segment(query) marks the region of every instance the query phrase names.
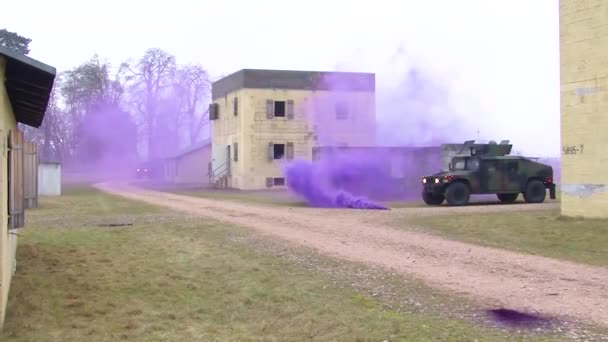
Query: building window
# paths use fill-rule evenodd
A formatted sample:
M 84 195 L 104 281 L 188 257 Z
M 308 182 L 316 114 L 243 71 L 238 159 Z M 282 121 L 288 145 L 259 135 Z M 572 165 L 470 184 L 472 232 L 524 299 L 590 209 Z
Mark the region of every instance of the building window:
M 272 119 L 276 117 L 284 117 L 288 120 L 293 120 L 295 116 L 295 104 L 293 100 L 281 101 L 275 101 L 271 99 L 266 99 L 266 109 L 267 119 Z
M 238 160 L 238 143 L 236 142 L 234 143 L 233 144 L 233 158 L 236 163 Z
M 219 119 L 219 104 L 215 103 L 211 103 L 210 105 L 209 103 L 209 108 L 208 113 L 210 121 L 211 120 L 215 120 Z
M 285 144 L 274 144 L 273 147 L 274 151 L 273 152 L 274 159 L 281 159 L 284 157 L 285 153 Z
M 234 116 L 237 116 L 238 114 L 238 99 L 236 96 L 233 101 Z
M 286 102 L 284 101 L 274 101 L 274 116 L 277 117 L 285 117 L 286 111 Z
M 280 186 L 284 186 L 285 184 L 285 178 L 281 177 L 267 177 L 266 180 L 266 187 Z
M 336 119 L 341 120 L 346 120 L 348 117 L 348 107 L 346 103 L 344 102 L 337 102 L 335 106 Z

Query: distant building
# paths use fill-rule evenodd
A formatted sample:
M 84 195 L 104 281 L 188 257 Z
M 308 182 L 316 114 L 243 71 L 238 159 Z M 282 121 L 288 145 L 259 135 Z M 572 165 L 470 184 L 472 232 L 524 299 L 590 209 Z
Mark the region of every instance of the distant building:
M 608 1 L 599 1 L 560 0 L 561 101 L 561 140 L 562 144 L 561 193 L 561 213 L 566 216 L 599 217 L 608 217 L 608 158 L 606 150 L 608 146 L 608 65 L 605 61 L 608 50 Z
M 186 149 L 174 156 L 165 160 L 164 167 L 164 175 L 165 179 L 168 183 L 186 185 L 206 185 L 210 183 L 209 174 L 209 170 L 211 159 L 211 140 L 205 140 Z
M 2 213 L 0 223 L 0 326 L 4 321 L 11 279 L 16 267 L 15 255 L 17 246 L 17 235 L 8 232 L 24 226 L 24 155 L 23 151 L 24 143 L 23 134 L 17 129 L 17 122 L 37 128 L 42 124 L 55 78 L 56 72 L 54 68 L 0 46 L 0 137 L 4 142 L 0 144 L 2 151 L 0 155 L 0 194 L 0 209 Z
M 38 179 L 38 195 L 43 196 L 61 196 L 61 165 L 59 162 L 45 161 L 41 161 L 38 166 L 37 175 Z
M 258 189 L 285 185 L 280 167 L 282 161 L 296 159 L 312 160 L 312 148 L 320 145 L 343 146 L 373 146 L 375 142 L 375 74 L 367 73 L 264 70 L 244 69 L 219 80 L 212 84 L 212 103 L 210 107 L 210 118 L 212 122 L 212 150 L 211 181 L 217 185 L 242 189 Z

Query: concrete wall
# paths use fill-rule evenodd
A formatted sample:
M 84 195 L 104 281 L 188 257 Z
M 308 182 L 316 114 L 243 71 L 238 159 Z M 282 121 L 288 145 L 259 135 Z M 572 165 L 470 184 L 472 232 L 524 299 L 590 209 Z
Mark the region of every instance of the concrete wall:
M 561 206 L 562 214 L 568 216 L 599 217 L 608 217 L 608 155 L 606 151 L 608 144 L 608 83 L 608 66 L 605 62 L 605 57 L 608 53 L 608 15 L 608 2 L 601 0 L 580 1 L 576 0 L 560 0 L 561 104 L 561 139 L 562 143 Z
M 61 195 L 61 167 L 59 163 L 39 163 L 38 172 L 38 194 L 41 196 L 57 196 Z
M 283 177 L 280 166 L 284 160 L 269 160 L 269 143 L 278 144 L 293 144 L 294 159 L 312 160 L 312 147 L 322 145 L 371 146 L 375 141 L 375 93 L 371 91 L 325 91 L 266 89 L 241 89 L 227 94 L 223 97 L 213 99 L 219 106 L 219 118 L 212 121 L 212 142 L 214 151 L 226 150 L 226 146 L 230 145 L 231 170 L 230 185 L 235 188 L 247 190 L 266 188 L 266 179 Z M 267 100 L 282 101 L 294 101 L 294 118 L 282 117 L 267 118 Z M 345 119 L 337 119 L 334 106 L 338 103 L 345 104 L 348 115 Z M 234 115 L 234 98 L 238 98 L 238 114 Z M 238 151 L 238 160 L 234 160 L 235 146 Z M 215 164 L 214 169 L 219 165 Z
M 13 234 L 9 234 L 8 227 L 8 218 L 6 214 L 8 210 L 8 194 L 7 190 L 8 186 L 7 179 L 8 178 L 7 141 L 10 130 L 16 130 L 16 123 L 4 84 L 5 84 L 5 60 L 0 55 L 0 138 L 2 142 L 0 145 L 1 152 L 0 157 L 0 283 L 0 326 L 4 321 L 11 279 L 16 266 L 15 253 L 17 246 L 17 236 Z

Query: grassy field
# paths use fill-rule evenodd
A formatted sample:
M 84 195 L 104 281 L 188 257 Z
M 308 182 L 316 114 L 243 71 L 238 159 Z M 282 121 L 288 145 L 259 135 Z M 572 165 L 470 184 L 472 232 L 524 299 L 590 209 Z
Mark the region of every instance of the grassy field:
M 413 221 L 415 225 L 447 237 L 483 245 L 508 249 L 555 258 L 602 266 L 608 266 L 608 220 L 561 218 L 558 210 L 548 211 L 512 213 L 496 213 L 457 215 L 418 218 Z M 395 225 L 401 224 L 396 221 Z
M 327 273 L 314 271 L 283 258 L 244 245 L 241 238 L 249 236 L 249 232 L 202 219 L 190 217 L 100 193 L 87 188 L 71 188 L 60 198 L 42 199 L 40 208 L 27 213 L 27 228 L 20 231 L 17 272 L 12 283 L 7 317 L 1 341 L 110 341 L 119 340 L 142 341 L 277 340 L 313 340 L 376 341 L 391 340 L 483 341 L 522 340 L 522 335 L 506 336 L 504 330 L 494 329 L 469 320 L 452 318 L 414 310 L 415 305 L 397 312 L 377 298 L 335 281 Z M 425 290 L 416 285 L 415 293 L 424 307 L 427 303 L 421 295 Z M 399 291 L 408 291 L 411 283 L 402 282 Z M 533 334 L 526 340 L 550 340 Z M 123 227 L 107 226 L 113 224 L 128 224 Z M 403 294 L 397 301 L 408 302 Z

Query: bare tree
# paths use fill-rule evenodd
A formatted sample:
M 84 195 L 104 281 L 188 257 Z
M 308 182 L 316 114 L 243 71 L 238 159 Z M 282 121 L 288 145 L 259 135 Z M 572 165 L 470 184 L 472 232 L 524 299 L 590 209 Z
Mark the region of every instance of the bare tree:
M 96 55 L 75 68 L 58 73 L 43 123 L 39 129 L 22 126 L 29 139 L 38 143 L 40 147 L 40 155 L 47 159 L 59 160 L 65 163 L 74 160 L 82 160 L 78 156 L 96 141 L 90 140 L 90 124 L 87 132 L 83 132 L 84 120 L 98 120 L 112 113 L 117 125 L 130 126 L 130 118 L 121 118 L 125 115 L 133 115 L 133 121 L 137 127 L 136 135 L 140 143 L 148 148 L 148 157 L 161 158 L 175 151 L 182 137 L 182 142 L 192 144 L 199 140 L 209 123 L 208 112 L 208 103 L 211 91 L 211 83 L 207 71 L 200 65 L 189 65 L 178 67 L 174 56 L 158 48 L 147 49 L 141 58 L 134 63 L 125 62 L 115 69 L 105 60 Z M 92 111 L 99 111 L 101 107 L 107 115 L 92 115 Z
M 185 125 L 189 128 L 189 136 L 190 144 L 194 144 L 200 136 L 201 132 L 209 124 L 208 107 L 205 101 L 210 97 L 211 89 L 211 82 L 207 72 L 201 65 L 188 65 L 178 69 L 175 80 L 175 90 L 179 103 L 180 118 Z
M 132 85 L 131 86 L 132 95 L 131 104 L 137 109 L 138 115 L 137 122 L 140 127 L 140 133 L 146 137 L 147 147 L 149 157 L 161 157 L 160 149 L 163 144 L 162 135 L 159 131 L 160 127 L 159 115 L 163 114 L 160 110 L 160 104 L 163 97 L 170 89 L 173 84 L 173 79 L 176 69 L 176 62 L 174 56 L 158 48 L 153 48 L 147 50 L 142 58 L 132 67 L 128 62 L 123 65 L 130 73 Z

